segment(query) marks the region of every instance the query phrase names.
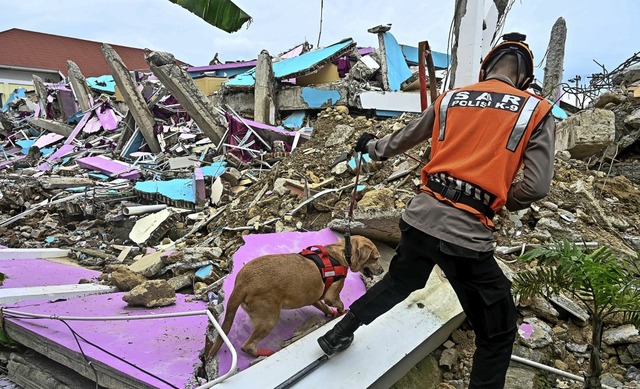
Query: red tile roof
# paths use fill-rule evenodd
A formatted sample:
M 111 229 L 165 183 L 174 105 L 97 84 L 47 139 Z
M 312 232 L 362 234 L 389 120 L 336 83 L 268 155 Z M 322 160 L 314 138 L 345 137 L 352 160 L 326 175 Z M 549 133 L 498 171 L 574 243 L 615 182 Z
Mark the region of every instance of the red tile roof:
M 85 77 L 99 76 L 112 73 L 102 55 L 101 48 L 102 43 L 86 40 L 13 28 L 5 31 L 0 32 L 0 65 L 53 70 L 59 70 L 63 75 L 67 75 L 67 60 L 72 60 L 78 65 Z M 148 70 L 149 66 L 144 59 L 144 54 L 142 49 L 116 45 L 110 45 L 120 56 L 129 70 Z

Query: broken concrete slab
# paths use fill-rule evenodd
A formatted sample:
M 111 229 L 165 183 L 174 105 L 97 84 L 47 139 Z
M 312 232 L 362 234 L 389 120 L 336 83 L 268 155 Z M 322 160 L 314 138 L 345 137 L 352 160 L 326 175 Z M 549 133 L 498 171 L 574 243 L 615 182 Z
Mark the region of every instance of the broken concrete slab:
M 76 163 L 83 168 L 96 171 L 99 171 L 112 177 L 114 177 L 132 180 L 136 179 L 140 177 L 140 173 L 137 167 L 134 166 L 121 161 L 113 160 L 105 156 L 100 156 L 80 158 L 76 160 Z
M 28 120 L 29 124 L 33 125 L 40 128 L 47 130 L 60 135 L 67 137 L 72 133 L 73 127 L 57 121 L 53 120 L 46 119 L 40 118 L 35 118 L 35 117 Z
M 121 291 L 126 292 L 130 291 L 137 286 L 147 281 L 145 277 L 139 274 L 127 267 L 123 267 L 116 270 L 110 273 L 109 281 Z
M 160 153 L 162 149 L 154 133 L 155 120 L 152 115 L 145 100 L 142 96 L 124 63 L 116 51 L 107 44 L 102 44 L 102 52 L 104 57 L 112 72 L 113 77 L 129 108 L 142 135 L 153 153 Z
M 400 239 L 400 232 L 398 224 L 402 213 L 402 209 L 378 209 L 362 210 L 356 209 L 353 216 L 353 219 L 350 224 L 347 219 L 335 219 L 328 223 L 328 227 L 334 230 L 344 233 L 350 230 L 355 235 L 362 235 L 373 240 L 378 240 L 393 246 L 397 245 Z
M 255 101 L 254 106 L 254 118 L 256 121 L 271 125 L 275 125 L 276 113 L 276 105 L 275 82 L 271 58 L 268 51 L 264 50 L 259 54 L 255 74 L 255 84 L 254 97 Z
M 86 80 L 79 67 L 72 60 L 67 60 L 68 77 L 73 91 L 79 106 L 82 111 L 87 112 L 91 107 L 93 102 L 92 101 L 91 94 Z
M 92 186 L 96 183 L 91 178 L 75 177 L 49 176 L 39 178 L 40 183 L 44 189 L 55 189 L 66 188 L 81 187 Z
M 0 266 L 4 263 L 2 260 L 32 259 L 59 258 L 68 256 L 69 250 L 65 249 L 51 248 L 35 248 L 31 249 L 23 248 L 0 248 Z
M 80 321 L 68 322 L 72 328 L 93 343 L 106 347 L 113 354 L 124 358 L 133 365 L 127 364 L 94 347 L 83 347 L 84 355 L 77 349 L 76 340 L 67 327 L 59 320 L 28 320 L 9 318 L 5 316 L 6 331 L 12 339 L 72 369 L 91 380 L 95 379 L 94 369 L 99 373 L 101 387 L 126 389 L 153 388 L 170 386 L 183 387 L 192 379 L 194 370 L 200 363 L 198 355 L 202 347 L 202 336 L 208 323 L 204 316 L 191 316 L 144 320 L 124 320 L 104 322 Z M 114 293 L 109 295 L 81 297 L 70 300 L 25 306 L 21 305 L 13 309 L 27 312 L 55 316 L 70 316 L 93 317 L 139 315 L 151 316 L 163 313 L 176 313 L 190 311 L 200 311 L 207 308 L 203 301 L 188 301 L 190 296 L 178 295 L 176 305 L 152 309 L 128 308 L 121 298 L 124 293 Z M 169 338 L 178 346 L 172 346 L 160 340 Z M 87 364 L 85 358 L 92 360 L 92 367 Z
M 608 110 L 595 108 L 583 111 L 574 115 L 557 125 L 556 136 L 556 151 L 568 150 L 573 158 L 586 158 L 597 154 L 605 150 L 615 139 L 615 114 Z
M 127 268 L 132 271 L 148 278 L 152 277 L 158 273 L 165 265 L 163 258 L 170 255 L 175 251 L 171 250 L 166 252 L 161 251 L 146 255 L 137 260 Z
M 142 244 L 146 242 L 156 242 L 164 236 L 164 234 L 172 228 L 178 220 L 180 212 L 173 208 L 167 208 L 139 219 L 134 226 L 129 234 L 130 239 L 137 244 Z
M 382 39 L 384 43 L 384 49 L 383 51 L 385 60 L 386 66 L 386 75 L 382 74 L 387 80 L 389 90 L 394 91 L 400 90 L 402 83 L 410 77 L 411 77 L 412 73 L 408 66 L 402 51 L 395 38 L 389 31 L 382 34 Z M 384 70 L 385 66 L 383 65 L 382 69 Z
M 89 379 L 83 377 L 76 372 L 69 368 L 51 360 L 31 350 L 28 350 L 24 353 L 12 353 L 7 366 L 7 373 L 9 378 L 14 382 L 25 388 L 38 389 L 64 389 L 85 388 L 94 387 L 95 383 Z
M 123 295 L 122 298 L 130 306 L 136 306 L 150 308 L 169 306 L 176 303 L 176 295 L 174 287 L 165 280 L 159 279 L 157 280 L 148 280 L 141 284 L 136 286 L 128 292 Z
M 47 103 L 48 93 L 44 83 L 43 79 L 37 75 L 33 74 L 32 78 L 35 90 L 38 97 L 38 104 L 40 108 L 40 115 L 34 115 L 37 117 L 41 117 L 49 119 L 47 116 Z
M 58 285 L 9 288 L 4 287 L 0 289 L 0 305 L 6 306 L 7 305 L 25 301 L 54 301 L 62 299 L 68 299 L 90 295 L 112 293 L 118 290 L 111 286 L 88 283 L 86 284 Z
M 421 112 L 420 100 L 420 96 L 419 92 L 394 92 L 372 91 L 366 91 L 359 94 L 361 105 L 363 109 L 375 109 L 378 116 L 396 116 L 403 112 L 410 112 L 417 113 Z
M 92 294 L 113 292 L 114 290 L 107 286 L 97 285 L 89 283 L 79 284 L 80 280 L 89 280 L 97 278 L 100 272 L 53 261 L 59 259 L 33 259 L 36 255 L 27 256 L 31 250 L 23 250 L 22 255 L 9 255 L 9 257 L 28 256 L 21 259 L 9 259 L 3 258 L 0 262 L 0 272 L 6 276 L 0 291 L 0 301 L 4 304 L 12 304 L 20 301 L 33 300 L 54 300 L 60 298 L 67 298 Z M 62 252 L 66 254 L 67 250 L 53 249 Z M 0 255 L 3 251 L 11 249 L 2 249 Z
M 153 73 L 180 103 L 185 109 L 203 132 L 217 147 L 222 141 L 225 133 L 225 129 L 220 120 L 220 112 L 212 105 L 210 101 L 196 86 L 188 73 L 175 64 L 175 58 L 171 55 L 167 53 L 148 51 L 145 51 L 145 59 L 149 64 Z

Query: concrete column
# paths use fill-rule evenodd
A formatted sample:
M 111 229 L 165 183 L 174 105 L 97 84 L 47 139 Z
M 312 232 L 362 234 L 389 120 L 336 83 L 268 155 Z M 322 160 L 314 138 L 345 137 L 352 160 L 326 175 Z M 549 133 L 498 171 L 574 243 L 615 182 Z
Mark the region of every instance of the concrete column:
M 379 45 L 380 59 L 380 71 L 382 76 L 383 90 L 390 90 L 390 87 L 388 77 L 388 68 L 386 52 L 386 48 L 384 40 L 384 33 L 391 29 L 390 25 L 381 25 L 368 29 L 368 32 L 377 34 L 378 38 Z
M 80 69 L 73 61 L 69 60 L 67 62 L 68 75 L 72 89 L 74 93 L 80 109 L 84 112 L 88 111 L 92 106 L 90 95 L 90 91 L 85 78 Z
M 224 136 L 226 129 L 221 123 L 216 109 L 205 94 L 197 87 L 188 73 L 175 64 L 175 59 L 172 55 L 168 53 L 145 50 L 145 58 L 153 73 L 180 103 L 202 131 L 214 144 L 219 145 Z
M 274 86 L 275 82 L 271 58 L 267 50 L 262 50 L 258 57 L 255 74 L 254 111 L 254 120 L 271 125 L 275 125 L 276 108 L 275 105 L 275 90 Z
M 449 88 L 459 87 L 477 82 L 477 78 L 479 73 L 482 53 L 483 25 L 484 0 L 456 0 L 453 31 L 455 36 L 454 45 L 452 51 L 452 61 L 450 69 L 450 75 Z
M 502 26 L 506 17 L 507 7 L 509 3 L 509 0 L 494 0 L 488 5 L 488 9 L 485 15 L 484 23 L 485 27 L 482 33 L 483 37 L 482 40 L 482 59 L 486 56 L 492 47 L 492 43 L 500 38 L 496 34 L 498 31 L 498 25 Z
M 155 121 L 151 113 L 145 100 L 136 87 L 136 83 L 129 72 L 121 58 L 112 47 L 107 44 L 102 44 L 102 53 L 107 63 L 110 68 L 116 84 L 121 92 L 127 105 L 135 120 L 143 136 L 153 153 L 161 153 L 162 149 L 154 133 L 153 129 Z
M 38 97 L 38 103 L 40 107 L 40 117 L 46 118 L 46 112 L 47 100 L 48 94 L 42 78 L 36 75 L 32 75 L 32 79 L 34 84 L 34 88 Z
M 61 122 L 42 118 L 33 118 L 29 120 L 30 124 L 57 134 L 67 137 L 72 133 L 73 129 L 74 128 Z
M 552 28 L 544 71 L 544 77 L 542 95 L 555 100 L 559 97 L 559 85 L 562 81 L 564 56 L 566 37 L 566 22 L 561 16 L 554 24 Z

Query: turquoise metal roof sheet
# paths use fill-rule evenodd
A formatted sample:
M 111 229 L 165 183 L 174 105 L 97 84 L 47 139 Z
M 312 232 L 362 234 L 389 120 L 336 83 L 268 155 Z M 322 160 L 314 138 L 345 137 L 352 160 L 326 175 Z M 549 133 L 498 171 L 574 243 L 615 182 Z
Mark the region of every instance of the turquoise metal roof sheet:
M 400 46 L 408 64 L 416 67 L 419 63 L 418 56 L 418 48 L 416 47 L 405 45 L 400 45 Z M 433 51 L 431 51 L 435 69 L 445 69 L 449 67 L 450 61 L 450 55 L 444 53 Z
M 351 39 L 347 39 L 343 41 L 321 49 L 305 53 L 299 56 L 273 63 L 274 79 L 280 79 L 293 78 L 302 75 L 303 72 L 325 61 L 329 61 L 339 57 L 354 46 L 355 42 Z M 255 81 L 255 68 L 238 75 L 226 83 L 227 86 L 241 86 L 250 87 L 254 85 Z
M 396 91 L 400 90 L 401 84 L 410 77 L 411 77 L 412 73 L 407 63 L 400 46 L 393 35 L 386 31 L 383 36 L 385 47 L 387 67 L 387 73 L 390 91 Z

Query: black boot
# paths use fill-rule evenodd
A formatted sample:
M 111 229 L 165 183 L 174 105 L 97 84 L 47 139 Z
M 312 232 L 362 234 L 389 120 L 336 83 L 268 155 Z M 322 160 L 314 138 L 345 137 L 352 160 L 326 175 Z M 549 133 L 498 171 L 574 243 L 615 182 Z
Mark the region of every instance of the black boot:
M 350 310 L 345 315 L 343 319 L 324 335 L 317 339 L 321 348 L 326 355 L 331 355 L 337 352 L 342 351 L 349 347 L 354 338 L 353 334 L 355 331 L 362 323 Z

